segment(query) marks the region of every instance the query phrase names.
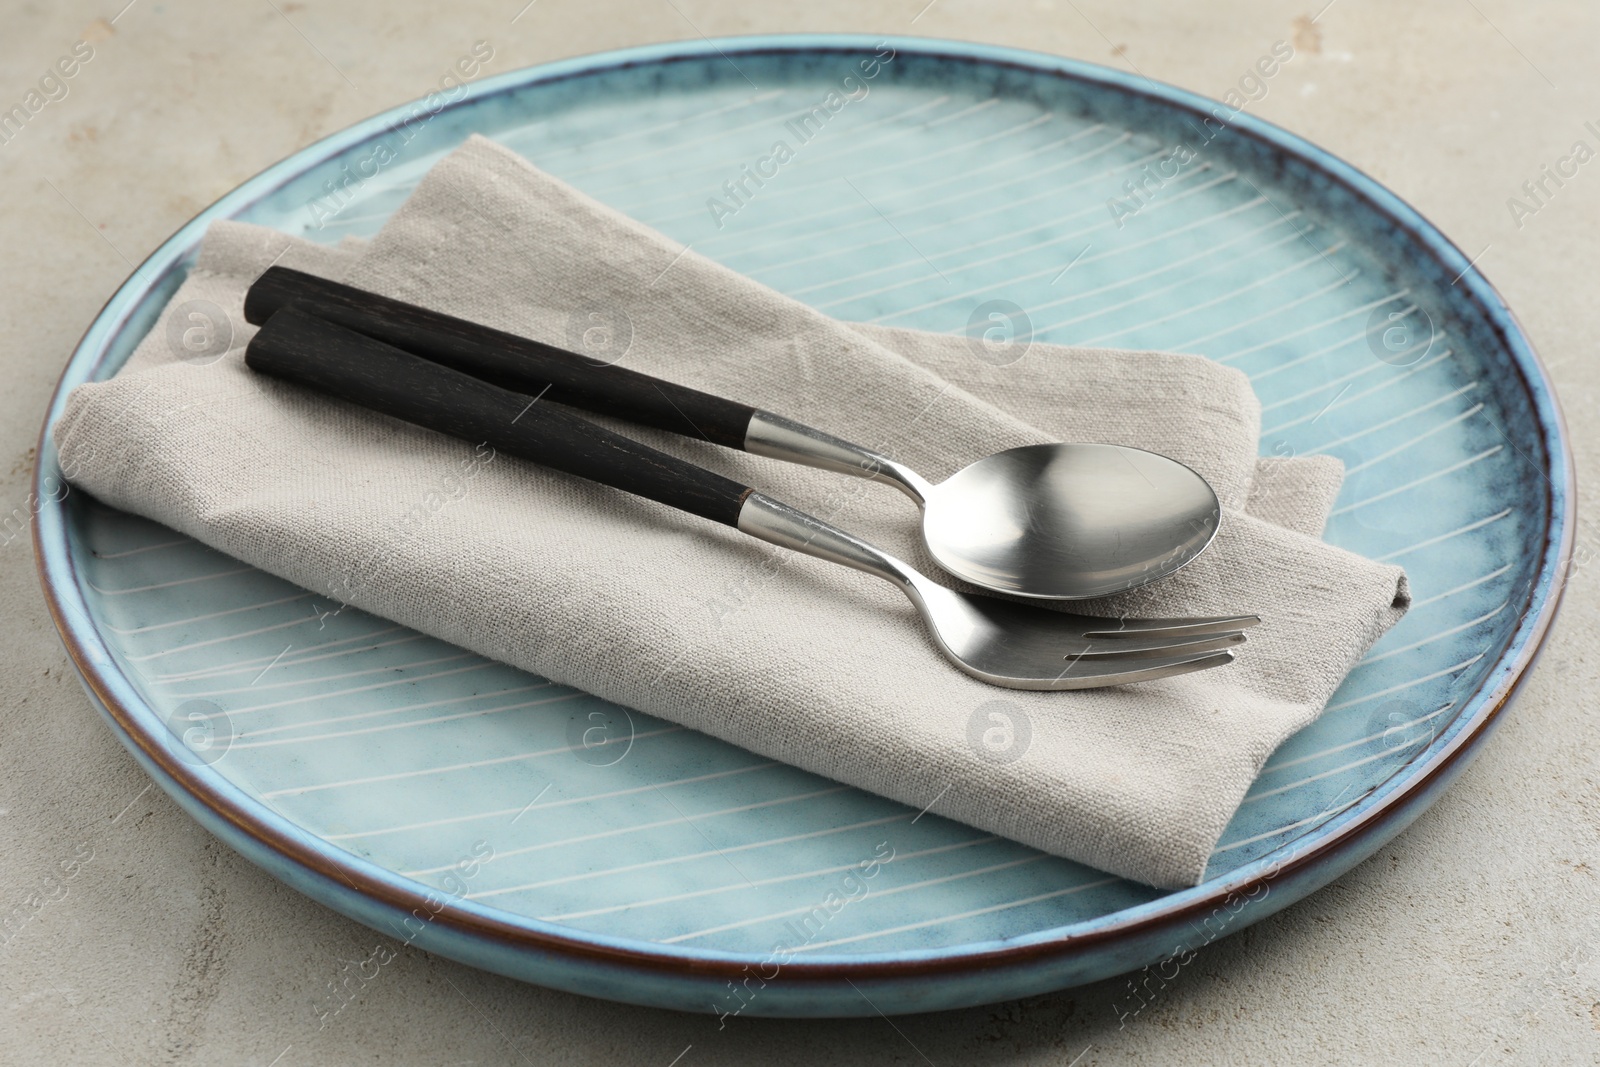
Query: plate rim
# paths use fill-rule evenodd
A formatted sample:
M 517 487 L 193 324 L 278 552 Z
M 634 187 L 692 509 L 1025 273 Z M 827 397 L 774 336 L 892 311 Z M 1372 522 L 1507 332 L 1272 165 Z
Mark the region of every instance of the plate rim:
M 1237 899 L 1259 900 L 1275 882 L 1310 878 L 1310 892 L 1348 867 L 1326 873 L 1338 858 L 1376 841 L 1379 846 L 1410 823 L 1473 758 L 1529 674 L 1561 604 L 1576 528 L 1574 463 L 1563 413 L 1546 369 L 1509 306 L 1468 257 L 1411 205 L 1357 168 L 1296 134 L 1241 110 L 1227 119 L 1230 128 L 1329 176 L 1394 224 L 1457 279 L 1500 336 L 1535 416 L 1550 467 L 1541 471 L 1550 486 L 1539 563 L 1516 629 L 1490 671 L 1461 703 L 1461 715 L 1406 769 L 1304 837 L 1214 879 L 1108 914 L 1019 936 L 936 948 L 796 957 L 783 967 L 797 981 L 902 979 L 1062 962 L 1106 944 L 1155 934 Z M 428 905 L 428 887 L 324 841 L 255 801 L 209 766 L 181 759 L 173 741 L 143 727 L 159 718 L 120 671 L 95 629 L 72 557 L 60 498 L 43 488 L 47 477 L 64 484 L 49 435 L 73 386 L 92 377 L 139 304 L 194 248 L 208 225 L 265 198 L 304 171 L 361 143 L 410 113 L 421 101 L 410 101 L 378 113 L 297 150 L 230 190 L 163 241 L 110 296 L 75 347 L 54 389 L 40 430 L 33 481 L 38 510 L 32 525 L 35 565 L 48 610 L 83 682 L 125 746 L 159 769 L 163 788 L 170 784 L 301 872 L 343 882 L 367 900 L 404 912 Z M 858 52 L 886 42 L 898 52 L 1010 67 L 1144 98 L 1201 116 L 1225 105 L 1184 89 L 1098 64 L 1026 49 L 905 35 L 845 34 L 765 34 L 662 43 L 592 53 L 517 69 L 479 81 L 474 91 L 440 110 L 454 110 L 523 87 L 623 68 L 737 55 Z M 457 900 L 437 912 L 432 921 L 471 939 L 489 939 L 507 948 L 715 980 L 740 977 L 745 967 L 766 957 L 756 952 L 674 946 L 572 928 Z M 1269 912 L 1253 907 L 1233 927 L 1239 929 Z

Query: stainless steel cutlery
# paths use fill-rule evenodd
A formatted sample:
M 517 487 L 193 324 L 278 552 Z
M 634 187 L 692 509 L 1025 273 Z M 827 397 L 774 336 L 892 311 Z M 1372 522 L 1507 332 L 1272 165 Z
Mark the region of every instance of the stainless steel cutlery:
M 988 683 L 1019 689 L 1050 690 L 1080 689 L 1156 679 L 1222 665 L 1233 660 L 1229 648 L 1244 641 L 1242 630 L 1260 621 L 1253 616 L 1179 619 L 1109 619 L 1067 613 L 1039 605 L 951 590 L 865 541 L 741 483 L 611 431 L 553 403 L 529 403 L 534 397 L 424 356 L 318 314 L 328 306 L 295 300 L 278 302 L 268 314 L 257 301 L 246 312 L 265 321 L 247 349 L 246 361 L 253 369 L 413 423 L 657 501 L 737 529 L 760 540 L 859 570 L 894 583 L 913 603 L 945 657 L 965 672 Z M 636 392 L 629 412 L 609 411 L 653 425 L 672 420 Z M 596 389 L 587 379 L 572 374 L 562 401 L 576 388 Z M 698 394 L 708 403 L 728 403 Z

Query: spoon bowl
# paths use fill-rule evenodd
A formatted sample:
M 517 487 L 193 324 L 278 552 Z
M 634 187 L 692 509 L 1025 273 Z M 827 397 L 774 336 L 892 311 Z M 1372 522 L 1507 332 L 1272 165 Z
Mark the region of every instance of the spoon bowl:
M 1057 443 L 1016 447 L 978 460 L 929 490 L 923 503 L 923 537 L 930 552 L 946 571 L 979 587 L 1025 597 L 1071 600 L 1099 597 L 1125 591 L 1171 574 L 1198 556 L 1212 541 L 1220 525 L 1220 504 L 1210 485 L 1190 467 L 1156 453 L 1114 445 Z

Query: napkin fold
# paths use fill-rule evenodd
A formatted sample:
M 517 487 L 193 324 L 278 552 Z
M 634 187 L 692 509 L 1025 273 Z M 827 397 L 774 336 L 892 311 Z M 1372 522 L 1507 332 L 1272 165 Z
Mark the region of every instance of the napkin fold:
M 1408 605 L 1404 573 L 1315 540 L 1338 480 L 1336 464 L 1256 460 L 1257 406 L 1242 375 L 1197 357 L 1034 346 L 1006 367 L 979 360 L 964 339 L 844 325 L 723 268 L 580 193 L 491 142 L 475 137 L 435 167 L 381 233 L 363 248 L 324 249 L 232 224 L 214 226 L 194 272 L 174 297 L 167 318 L 207 300 L 231 317 L 232 347 L 206 367 L 179 358 L 164 318 L 116 377 L 75 389 L 54 432 L 60 459 L 80 488 L 303 586 L 483 654 L 720 737 L 756 752 L 1142 882 L 1169 888 L 1199 881 L 1218 837 L 1271 750 L 1316 716 L 1346 673 Z M 253 374 L 243 364 L 242 292 L 272 260 L 568 347 L 574 317 L 596 314 L 631 324 L 626 366 L 754 404 L 888 452 L 934 480 L 1000 448 L 1058 439 L 1103 440 L 1160 450 L 1195 467 L 1215 485 L 1227 513 L 1214 545 L 1177 576 L 1083 608 L 1107 615 L 1261 614 L 1236 664 L 1199 674 L 1103 690 L 1041 694 L 998 689 L 970 679 L 943 660 L 900 592 L 872 577 L 782 550 L 668 508 L 507 457 L 496 457 L 420 524 L 395 524 L 475 455 L 474 447 Z M 931 571 L 910 506 L 889 488 L 632 427 L 625 431 L 826 518 Z M 971 740 L 997 701 L 1027 740 L 1000 755 Z

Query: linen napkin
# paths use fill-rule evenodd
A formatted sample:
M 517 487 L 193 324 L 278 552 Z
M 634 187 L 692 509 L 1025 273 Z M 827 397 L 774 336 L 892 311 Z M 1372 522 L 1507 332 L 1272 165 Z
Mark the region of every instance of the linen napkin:
M 477 137 L 435 167 L 391 222 L 352 263 L 329 251 L 286 250 L 281 263 L 342 274 L 346 282 L 563 345 L 573 312 L 625 308 L 633 328 L 627 365 L 784 414 L 891 453 L 935 480 L 996 449 L 1060 438 L 1115 440 L 1169 452 L 1209 477 L 1229 509 L 1213 547 L 1173 578 L 1085 608 L 1100 614 L 1259 614 L 1264 618 L 1232 666 L 1159 682 L 1071 693 L 1028 693 L 985 686 L 947 664 L 899 592 L 874 578 L 765 545 L 727 528 L 504 456 L 482 467 L 465 492 L 398 539 L 392 524 L 474 452 L 472 447 L 254 375 L 242 363 L 243 325 L 230 352 L 203 369 L 163 352 L 164 322 L 117 377 L 76 389 L 54 433 L 62 460 L 82 489 L 304 586 L 484 654 L 720 737 L 754 751 L 1139 881 L 1165 887 L 1196 883 L 1216 840 L 1270 751 L 1319 712 L 1340 680 L 1408 604 L 1403 574 L 1244 512 L 1257 485 L 1252 405 L 1238 399 L 1239 377 L 1189 357 L 1040 350 L 1008 368 L 940 366 L 957 384 L 874 339 L 735 274 L 600 204 Z M 924 567 L 913 514 L 894 490 L 647 431 L 628 432 L 825 517 Z M 244 289 L 270 258 L 204 256 L 173 306 L 201 292 L 236 316 Z M 1028 739 L 999 758 L 971 738 L 997 700 Z M 1175 362 L 1186 369 L 1158 427 L 1125 416 Z M 1041 412 L 1036 394 L 1070 406 Z M 1070 407 L 1089 388 L 1097 401 Z

